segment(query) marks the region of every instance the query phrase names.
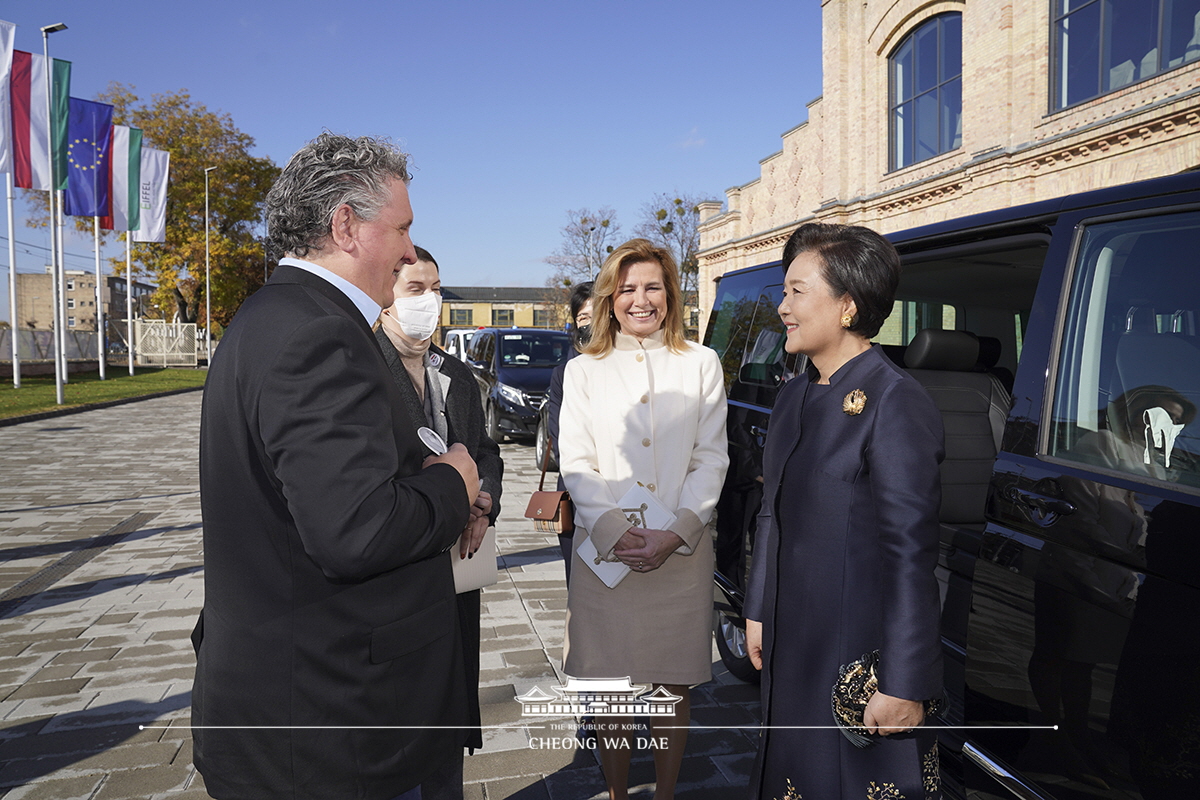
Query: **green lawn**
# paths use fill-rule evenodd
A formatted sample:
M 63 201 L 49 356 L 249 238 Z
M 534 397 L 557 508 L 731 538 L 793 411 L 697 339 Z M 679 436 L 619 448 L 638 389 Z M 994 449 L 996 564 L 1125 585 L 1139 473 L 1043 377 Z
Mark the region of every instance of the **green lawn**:
M 73 373 L 64 388 L 64 405 L 56 404 L 55 375 L 22 376 L 22 386 L 18 389 L 13 387 L 11 377 L 4 379 L 0 386 L 0 418 L 27 415 L 63 408 L 110 401 L 177 389 L 203 385 L 207 371 L 195 369 L 176 369 L 136 368 L 135 376 L 130 376 L 126 365 L 110 365 L 107 370 L 108 380 L 100 381 L 98 372 Z

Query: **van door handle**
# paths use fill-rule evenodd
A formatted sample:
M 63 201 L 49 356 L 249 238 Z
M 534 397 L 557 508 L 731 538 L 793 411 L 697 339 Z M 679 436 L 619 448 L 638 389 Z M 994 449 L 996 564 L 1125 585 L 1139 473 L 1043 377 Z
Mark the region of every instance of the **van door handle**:
M 751 434 L 755 437 L 757 447 L 761 448 L 765 447 L 765 443 L 768 432 L 766 429 L 756 425 L 751 425 L 749 429 Z
M 1020 800 L 1043 800 L 1043 796 L 1021 780 L 1009 769 L 985 755 L 969 742 L 963 744 L 962 753 L 983 769 L 986 773 Z
M 1009 486 L 1004 493 L 1009 500 L 1030 509 L 1035 512 L 1035 520 L 1040 524 L 1049 525 L 1056 521 L 1058 517 L 1072 514 L 1076 511 L 1076 507 L 1068 501 L 1013 486 Z

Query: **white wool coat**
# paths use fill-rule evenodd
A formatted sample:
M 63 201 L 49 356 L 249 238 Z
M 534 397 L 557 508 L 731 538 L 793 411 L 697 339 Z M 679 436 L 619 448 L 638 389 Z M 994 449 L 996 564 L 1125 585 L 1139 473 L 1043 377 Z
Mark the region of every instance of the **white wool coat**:
M 642 340 L 619 333 L 613 350 L 606 357 L 579 356 L 568 363 L 565 374 L 559 445 L 561 475 L 575 505 L 575 550 L 589 534 L 599 553 L 612 561 L 615 544 L 631 526 L 616 503 L 635 482 L 640 482 L 678 517 L 672 529 L 684 542 L 657 571 L 631 573 L 611 590 L 575 554 L 571 572 L 563 671 L 578 678 L 630 678 L 636 682 L 690 685 L 710 680 L 713 561 L 712 539 L 706 528 L 720 493 L 728 463 L 725 398 L 722 367 L 715 351 L 690 342 L 681 354 L 664 347 L 661 332 Z

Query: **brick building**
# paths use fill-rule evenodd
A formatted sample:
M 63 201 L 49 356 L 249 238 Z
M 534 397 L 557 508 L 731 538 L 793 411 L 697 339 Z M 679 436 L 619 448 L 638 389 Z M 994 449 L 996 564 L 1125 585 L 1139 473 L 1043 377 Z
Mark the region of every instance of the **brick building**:
M 46 266 L 46 273 L 17 273 L 17 327 L 22 329 L 49 330 L 53 328 L 53 284 L 52 267 Z M 65 297 L 68 330 L 94 331 L 96 327 L 96 278 L 93 272 L 67 269 L 65 273 L 66 287 Z M 126 281 L 122 276 L 106 276 L 102 296 L 105 307 L 105 316 L 110 319 L 126 317 Z M 134 316 L 145 316 L 144 305 L 155 287 L 134 280 Z
M 1200 1 L 1186 0 L 823 0 L 823 95 L 808 104 L 808 119 L 782 135 L 782 150 L 761 160 L 759 177 L 726 191 L 726 201 L 701 204 L 700 309 L 706 320 L 714 298 L 714 279 L 727 271 L 779 259 L 787 237 L 803 221 L 862 224 L 887 232 L 1200 167 Z

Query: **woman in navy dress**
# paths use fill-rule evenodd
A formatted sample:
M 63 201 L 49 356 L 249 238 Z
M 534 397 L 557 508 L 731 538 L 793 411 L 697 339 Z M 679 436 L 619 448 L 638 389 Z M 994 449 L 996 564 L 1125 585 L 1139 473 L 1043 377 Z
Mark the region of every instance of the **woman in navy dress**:
M 809 356 L 809 371 L 788 383 L 779 393 L 764 454 L 764 496 L 745 612 L 750 656 L 762 671 L 764 726 L 752 781 L 753 797 L 763 800 L 928 800 L 941 797 L 935 731 L 923 728 L 923 702 L 941 694 L 942 678 L 939 627 L 939 594 L 934 571 L 938 554 L 939 463 L 944 455 L 941 416 L 923 388 L 869 343 L 891 311 L 901 266 L 892 245 L 868 228 L 810 223 L 797 229 L 784 248 L 784 296 L 778 310 L 787 330 L 786 350 Z M 874 745 L 856 749 L 833 724 L 830 693 L 841 666 L 879 649 L 879 688 L 863 716 Z

